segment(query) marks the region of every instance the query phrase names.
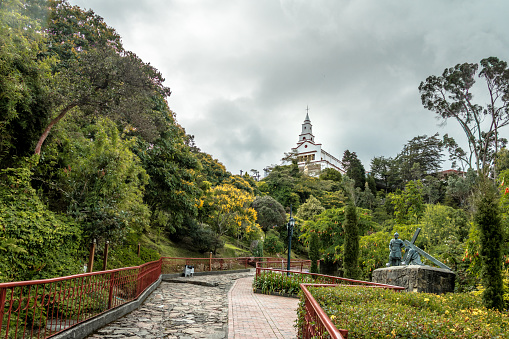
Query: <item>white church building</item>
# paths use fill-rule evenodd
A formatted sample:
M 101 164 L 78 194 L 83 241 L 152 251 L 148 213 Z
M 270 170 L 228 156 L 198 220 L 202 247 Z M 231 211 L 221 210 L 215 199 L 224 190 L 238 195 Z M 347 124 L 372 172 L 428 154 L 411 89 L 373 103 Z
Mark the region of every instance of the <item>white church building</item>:
M 323 169 L 330 168 L 335 169 L 342 173 L 345 173 L 342 169 L 340 160 L 329 153 L 322 149 L 322 144 L 315 143 L 315 138 L 312 132 L 312 125 L 307 111 L 306 117 L 302 126 L 302 130 L 296 147 L 292 149 L 292 153 L 297 157 L 299 169 L 300 169 L 305 173 L 312 176 L 318 176 Z

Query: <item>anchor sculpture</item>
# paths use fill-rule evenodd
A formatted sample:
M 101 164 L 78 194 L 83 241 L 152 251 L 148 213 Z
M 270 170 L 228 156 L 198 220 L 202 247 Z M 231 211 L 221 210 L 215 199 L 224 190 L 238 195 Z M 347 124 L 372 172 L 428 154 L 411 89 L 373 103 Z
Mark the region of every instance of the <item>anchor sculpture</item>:
M 404 245 L 406 249 L 403 261 L 405 265 L 423 265 L 420 259 L 419 255 L 423 256 L 432 262 L 436 265 L 442 268 L 452 271 L 452 269 L 424 251 L 415 245 L 415 242 L 422 228 L 417 228 L 413 236 L 411 241 L 404 240 Z

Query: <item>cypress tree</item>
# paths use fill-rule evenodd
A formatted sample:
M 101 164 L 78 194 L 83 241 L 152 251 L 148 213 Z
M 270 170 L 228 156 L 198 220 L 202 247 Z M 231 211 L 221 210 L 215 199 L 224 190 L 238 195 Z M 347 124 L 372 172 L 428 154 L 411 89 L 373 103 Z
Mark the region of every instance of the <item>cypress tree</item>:
M 313 232 L 311 235 L 309 246 L 309 257 L 311 261 L 311 273 L 318 273 L 317 259 L 318 260 L 319 260 L 320 254 L 319 255 L 320 240 L 317 234 Z
M 483 293 L 483 301 L 486 307 L 502 311 L 504 309 L 503 288 L 503 279 L 501 273 L 501 269 L 503 261 L 502 255 L 503 233 L 500 212 L 498 206 L 498 193 L 492 182 L 485 177 L 480 190 L 481 194 L 477 201 L 474 219 L 481 232 L 480 241 L 481 248 L 479 253 L 482 264 L 481 276 L 483 285 L 485 289 Z
M 358 256 L 359 258 L 359 233 L 358 229 L 356 208 L 353 204 L 349 204 L 346 208 L 345 213 L 345 220 L 344 224 L 345 234 L 343 260 L 344 277 L 355 279 L 359 277 Z

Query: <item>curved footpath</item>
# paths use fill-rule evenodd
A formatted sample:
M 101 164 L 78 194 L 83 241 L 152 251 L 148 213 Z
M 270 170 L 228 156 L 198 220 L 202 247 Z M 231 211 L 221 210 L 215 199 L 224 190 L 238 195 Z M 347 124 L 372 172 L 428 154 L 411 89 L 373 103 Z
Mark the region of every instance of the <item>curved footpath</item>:
M 232 338 L 296 338 L 295 322 L 298 299 L 256 294 L 252 293 L 252 282 L 254 278 L 254 270 L 248 273 L 238 273 L 173 279 L 178 282 L 163 282 L 140 307 L 122 318 L 102 328 L 87 338 L 125 338 L 136 339 L 141 338 L 154 339 L 158 338 L 171 339 L 178 339 L 205 338 L 209 339 Z M 198 283 L 203 285 L 194 285 Z

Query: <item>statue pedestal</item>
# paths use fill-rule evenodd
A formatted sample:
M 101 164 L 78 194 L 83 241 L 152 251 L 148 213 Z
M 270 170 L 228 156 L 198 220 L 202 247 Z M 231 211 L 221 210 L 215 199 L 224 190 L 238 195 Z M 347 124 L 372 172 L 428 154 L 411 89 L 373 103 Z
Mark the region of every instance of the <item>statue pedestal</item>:
M 446 269 L 417 265 L 410 265 L 406 266 L 393 266 L 384 268 L 380 268 L 373 271 L 372 280 L 373 282 L 393 285 L 404 287 L 407 292 L 419 292 L 441 294 L 449 292 L 454 292 L 455 278 L 455 273 Z

